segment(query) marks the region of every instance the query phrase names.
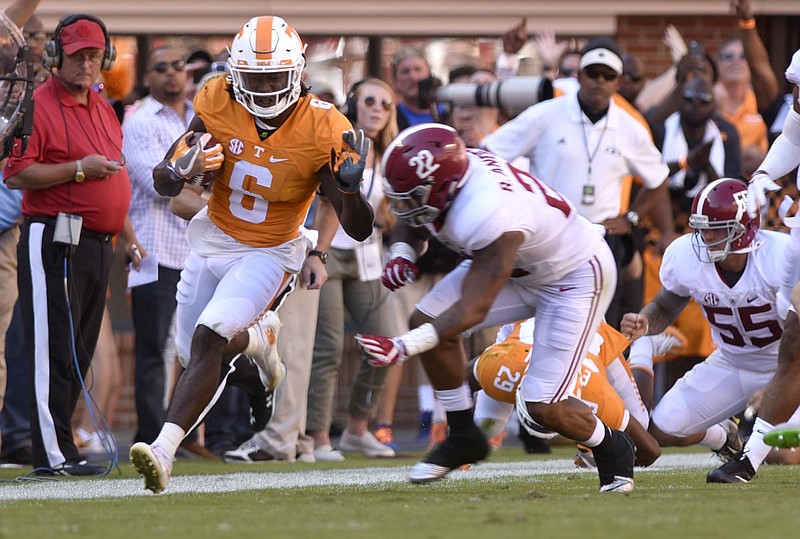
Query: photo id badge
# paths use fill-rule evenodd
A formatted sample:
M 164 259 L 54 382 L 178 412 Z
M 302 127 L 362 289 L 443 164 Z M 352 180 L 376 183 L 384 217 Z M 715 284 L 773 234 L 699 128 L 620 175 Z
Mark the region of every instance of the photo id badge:
M 368 239 L 361 243 L 356 248 L 356 256 L 359 273 L 359 279 L 363 282 L 376 280 L 381 277 L 383 266 L 381 254 L 382 237 L 379 230 L 374 230 L 372 235 Z
M 595 202 L 595 186 L 591 184 L 584 184 L 582 192 L 582 205 L 593 205 Z

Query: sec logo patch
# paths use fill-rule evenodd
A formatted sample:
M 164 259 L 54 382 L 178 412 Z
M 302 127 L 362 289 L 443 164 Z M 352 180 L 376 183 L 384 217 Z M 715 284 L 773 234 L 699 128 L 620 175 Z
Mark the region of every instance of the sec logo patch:
M 237 138 L 232 138 L 229 143 L 229 150 L 232 154 L 237 155 L 241 155 L 244 148 L 244 144 L 241 140 Z

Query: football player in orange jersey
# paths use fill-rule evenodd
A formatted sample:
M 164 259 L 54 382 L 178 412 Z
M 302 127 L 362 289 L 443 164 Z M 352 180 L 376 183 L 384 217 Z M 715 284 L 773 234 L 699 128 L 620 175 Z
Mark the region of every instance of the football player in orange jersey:
M 230 75 L 210 80 L 194 98 L 195 118 L 153 172 L 155 189 L 162 195 L 177 196 L 185 184 L 203 182 L 207 172 L 216 170 L 207 207 L 194 215 L 186 234 L 191 250 L 178 284 L 177 333 L 176 341 L 179 357 L 187 368 L 179 380 L 161 432 L 152 445 L 138 443 L 131 447 L 130 460 L 144 479 L 146 488 L 158 494 L 169 482 L 173 455 L 183 437 L 202 419 L 218 395 L 220 361 L 229 361 L 243 352 L 256 360 L 264 386 L 273 390 L 285 375 L 285 367 L 277 354 L 276 341 L 281 322 L 269 308 L 292 275 L 299 274 L 309 287 L 318 288 L 327 277 L 324 268 L 327 248 L 337 228 L 337 218 L 348 235 L 361 242 L 372 234 L 374 212 L 359 190 L 370 142 L 361 131 L 355 134 L 349 121 L 331 104 L 317 99 L 302 83 L 305 45 L 294 28 L 279 17 L 266 16 L 251 18 L 235 36 L 230 47 Z M 300 228 L 318 189 L 324 198 L 317 217 L 320 233 L 317 242 Z M 193 133 L 204 133 L 196 144 L 189 146 Z M 304 263 L 308 251 L 315 261 Z
M 609 427 L 626 431 L 635 440 L 637 464 L 644 466 L 651 464 L 661 455 L 658 443 L 646 430 L 649 420 L 649 412 L 643 405 L 626 360 L 622 354 L 631 342 L 604 321 L 591 342 L 571 391 L 572 397 L 581 399 L 593 409 L 598 417 Z M 476 401 L 474 421 L 489 439 L 504 430 L 515 403 L 516 391 L 528 366 L 533 340 L 533 327 L 536 320 L 532 319 L 505 325 L 499 330 L 497 341 L 469 364 L 467 377 L 474 391 L 479 391 Z M 652 346 L 656 354 L 663 354 L 665 347 L 672 347 L 673 341 L 657 335 L 650 339 L 660 341 Z M 532 436 L 551 439 L 555 434 L 544 429 L 534 431 L 524 426 Z

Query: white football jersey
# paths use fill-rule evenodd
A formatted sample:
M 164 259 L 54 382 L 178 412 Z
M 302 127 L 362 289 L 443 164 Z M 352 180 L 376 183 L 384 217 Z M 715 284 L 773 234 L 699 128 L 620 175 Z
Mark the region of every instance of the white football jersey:
M 690 233 L 679 238 L 666 249 L 660 272 L 660 278 L 664 288 L 682 297 L 692 297 L 700 306 L 711 327 L 713 340 L 725 360 L 740 368 L 764 372 L 776 369 L 778 348 L 783 326 L 776 304 L 776 298 L 781 285 L 781 270 L 786 246 L 790 240 L 788 234 L 760 230 L 753 241 L 761 243 L 760 247 L 748 254 L 747 264 L 743 274 L 733 287 L 728 286 L 718 272 L 715 264 L 701 262 L 693 250 Z
M 469 154 L 470 165 L 459 192 L 446 212 L 443 224 L 437 231 L 429 224 L 430 231 L 445 245 L 467 257 L 491 244 L 503 234 L 510 231 L 520 231 L 526 237 L 517 251 L 515 267 L 520 272 L 526 272 L 526 282 L 536 285 L 550 283 L 584 264 L 600 249 L 605 248 L 603 239 L 591 223 L 579 215 L 571 203 L 560 194 L 523 171 L 516 169 L 503 159 L 484 151 L 470 149 Z

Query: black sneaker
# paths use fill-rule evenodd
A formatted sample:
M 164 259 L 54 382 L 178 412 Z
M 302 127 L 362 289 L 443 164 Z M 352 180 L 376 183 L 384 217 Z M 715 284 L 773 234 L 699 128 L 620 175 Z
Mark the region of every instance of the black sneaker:
M 226 451 L 223 455 L 223 461 L 230 463 L 251 463 L 271 461 L 276 460 L 273 456 L 265 451 L 251 438 L 232 451 Z
M 49 468 L 39 468 L 35 475 L 49 475 L 72 476 L 99 476 L 106 472 L 107 467 L 98 465 L 90 464 L 86 459 L 76 459 L 66 461 L 59 465 Z
M 729 419 L 722 424 L 727 433 L 726 443 L 718 450 L 714 451 L 721 462 L 725 463 L 737 458 L 742 449 L 742 443 L 739 434 L 738 425 L 733 420 Z
M 518 437 L 523 443 L 524 449 L 527 454 L 549 454 L 553 452 L 546 440 L 532 435 L 523 426 L 519 431 Z
M 413 483 L 427 483 L 444 478 L 449 472 L 467 464 L 471 464 L 485 459 L 490 451 L 488 442 L 476 425 L 471 424 L 471 428 L 463 432 L 453 433 L 452 428 L 447 438 L 425 457 L 424 461 L 415 465 L 409 475 L 409 480 Z
M 274 390 L 267 389 L 262 383 L 256 363 L 250 356 L 243 355 L 235 361 L 236 370 L 229 376 L 228 384 L 243 388 L 248 396 L 250 407 L 250 422 L 253 430 L 257 432 L 264 429 L 273 416 L 275 408 L 275 399 Z
M 635 445 L 631 437 L 625 432 L 609 429 L 611 439 L 609 443 L 602 448 L 598 447 L 592 448 L 600 479 L 600 492 L 631 492 L 634 488 L 633 470 L 635 459 Z
M 748 458 L 740 452 L 738 458 L 729 461 L 725 463 L 718 468 L 708 473 L 707 478 L 707 483 L 747 483 L 756 478 L 757 474 Z

